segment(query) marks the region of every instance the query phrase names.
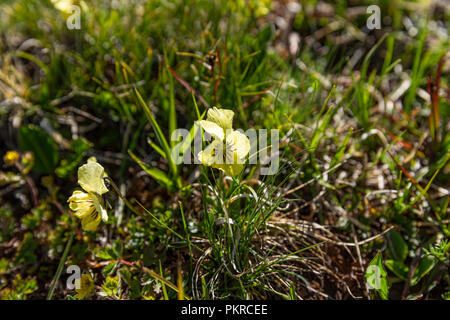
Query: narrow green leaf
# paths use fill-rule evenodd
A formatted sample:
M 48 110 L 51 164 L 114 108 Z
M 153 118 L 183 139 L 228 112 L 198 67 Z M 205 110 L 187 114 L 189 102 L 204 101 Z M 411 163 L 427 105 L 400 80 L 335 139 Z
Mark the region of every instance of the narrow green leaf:
M 172 180 L 162 171 L 156 168 L 152 168 L 147 165 L 143 162 L 130 150 L 128 150 L 129 155 L 132 157 L 135 162 L 139 164 L 139 166 L 158 182 L 160 184 L 169 190 L 172 190 L 173 184 Z
M 344 140 L 338 149 L 338 150 L 336 153 L 330 166 L 331 168 L 333 167 L 342 161 L 344 154 L 344 153 L 349 142 L 353 132 L 353 128 L 350 128 L 350 129 Z
M 165 70 L 166 70 L 169 82 L 169 134 L 172 134 L 177 128 L 177 122 L 175 104 L 174 82 L 173 77 L 168 68 L 168 62 L 167 53 L 168 52 L 164 51 L 164 58 L 166 63 L 166 67 Z M 175 143 L 174 141 L 170 141 L 170 146 L 173 147 Z
M 291 280 L 290 285 L 289 291 L 290 295 L 290 299 L 293 300 L 297 300 L 297 295 L 296 297 L 294 284 Z
M 162 149 L 157 145 L 149 138 L 147 138 L 147 141 L 150 146 L 159 154 L 160 154 L 160 156 L 167 160 L 166 155 Z
M 148 119 L 151 123 L 156 135 L 159 142 L 164 152 L 169 163 L 170 170 L 174 177 L 177 182 L 177 186 L 181 188 L 182 185 L 178 173 L 177 167 L 174 162 L 171 156 L 171 151 L 166 139 L 163 134 L 161 129 L 156 120 L 153 116 L 149 107 L 145 102 L 137 89 L 135 87 L 135 93 L 139 102 L 143 108 Z

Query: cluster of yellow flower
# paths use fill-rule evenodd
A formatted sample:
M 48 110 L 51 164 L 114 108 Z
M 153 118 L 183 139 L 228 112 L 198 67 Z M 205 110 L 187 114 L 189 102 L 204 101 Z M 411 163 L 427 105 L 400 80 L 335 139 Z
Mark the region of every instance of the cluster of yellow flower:
M 226 109 L 219 109 L 214 107 L 208 110 L 207 119 L 199 121 L 200 126 L 215 139 L 202 151 L 197 156 L 203 165 L 212 167 L 221 170 L 227 175 L 234 177 L 240 173 L 244 166 L 245 160 L 250 150 L 250 142 L 246 135 L 236 130 L 232 130 L 232 123 L 234 112 Z M 83 190 L 76 190 L 68 200 L 70 209 L 74 212 L 75 216 L 81 219 L 83 229 L 89 231 L 95 231 L 102 219 L 105 223 L 108 219 L 104 198 L 101 196 L 109 191 L 103 179 L 107 176 L 103 167 L 97 163 L 96 158 L 90 158 L 87 162 L 78 169 L 78 182 Z

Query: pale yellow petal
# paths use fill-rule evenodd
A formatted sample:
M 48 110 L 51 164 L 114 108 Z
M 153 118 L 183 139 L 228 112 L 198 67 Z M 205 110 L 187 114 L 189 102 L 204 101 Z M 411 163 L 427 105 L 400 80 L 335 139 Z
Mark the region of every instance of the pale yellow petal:
M 90 193 L 90 195 L 93 201 L 93 204 L 97 212 L 99 212 L 103 221 L 108 221 L 108 217 L 104 202 L 102 197 L 96 194 L 92 193 Z
M 237 163 L 235 164 L 213 164 L 212 167 L 223 171 L 226 175 L 231 177 L 235 177 L 243 170 L 244 166 L 245 165 Z
M 97 164 L 97 160 L 95 156 L 92 156 L 88 158 L 87 161 L 88 162 L 96 162 Z
M 78 218 L 82 218 L 88 214 L 93 210 L 95 210 L 95 208 L 93 205 L 92 201 L 87 201 L 83 202 L 70 202 L 69 207 L 74 213 Z
M 227 151 L 227 155 L 228 157 L 228 152 L 229 150 L 237 154 L 238 162 L 244 162 L 245 157 L 247 156 L 250 150 L 250 142 L 247 136 L 244 134 L 234 129 L 231 133 L 227 133 L 226 140 Z
M 199 152 L 198 156 L 197 156 L 200 161 L 205 165 L 209 166 L 213 164 L 221 164 L 225 161 L 223 161 L 224 157 L 223 143 L 221 141 L 215 140 L 213 142 L 206 147 L 203 151 Z
M 231 110 L 225 109 L 219 109 L 215 107 L 208 109 L 207 118 L 207 120 L 215 123 L 224 129 L 231 129 L 232 127 L 232 122 L 234 114 L 235 113 Z
M 74 4 L 72 0 L 52 0 L 52 2 L 56 9 L 65 13 L 71 13 L 72 7 Z
M 76 202 L 83 201 L 89 201 L 90 199 L 89 194 L 79 190 L 75 190 L 72 195 L 73 196 L 69 197 L 68 202 L 69 202 L 78 201 Z
M 100 164 L 91 161 L 78 168 L 78 182 L 83 189 L 88 192 L 96 193 L 101 195 L 109 191 L 108 190 L 103 179 L 106 175 L 105 174 L 104 169 Z
M 93 202 L 89 194 L 86 193 L 78 190 L 75 190 L 72 195 L 68 200 L 69 204 L 69 208 L 73 211 L 74 211 L 75 216 L 76 216 L 81 219 L 88 215 L 92 213 L 93 209 L 94 211 L 95 209 L 93 205 Z
M 205 132 L 206 132 L 214 138 L 220 140 L 224 140 L 224 136 L 225 134 L 223 129 L 219 125 L 214 122 L 203 120 L 199 121 L 199 123 Z
M 97 228 L 101 220 L 101 217 L 99 213 L 95 210 L 93 212 L 82 219 L 82 228 L 87 231 L 95 231 Z

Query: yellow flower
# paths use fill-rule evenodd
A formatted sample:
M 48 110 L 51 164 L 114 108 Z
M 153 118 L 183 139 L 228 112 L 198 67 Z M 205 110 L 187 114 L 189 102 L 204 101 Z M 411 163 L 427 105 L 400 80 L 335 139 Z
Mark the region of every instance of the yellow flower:
M 73 297 L 79 300 L 85 299 L 87 297 L 91 294 L 94 288 L 94 282 L 90 274 L 82 274 L 80 281 L 80 289 L 76 289 L 74 290 L 78 293 Z
M 67 14 L 70 14 L 72 9 L 72 6 L 75 5 L 74 1 L 70 0 L 51 0 L 55 8 L 60 11 Z
M 35 158 L 33 152 L 26 152 L 22 154 L 21 164 L 23 168 L 22 172 L 25 174 L 28 174 L 31 170 L 33 167 L 35 162 Z
M 55 8 L 56 9 L 60 11 L 62 15 L 66 18 L 73 14 L 79 10 L 85 13 L 89 11 L 89 7 L 84 0 L 51 0 L 52 3 Z
M 236 11 L 240 13 L 247 7 L 253 12 L 254 12 L 255 16 L 258 18 L 265 15 L 269 13 L 271 8 L 272 2 L 272 0 L 234 0 L 236 1 L 231 1 L 227 4 L 230 6 L 231 10 Z
M 232 121 L 234 114 L 233 110 L 221 109 L 214 107 L 208 110 L 207 116 L 207 120 L 203 120 L 199 121 L 200 126 L 209 134 L 214 137 L 214 141 L 207 146 L 203 151 L 199 152 L 198 157 L 203 164 L 221 170 L 226 174 L 233 177 L 239 174 L 243 170 L 245 159 L 250 150 L 250 143 L 248 138 L 242 133 L 232 129 Z
M 9 151 L 5 154 L 4 159 L 4 161 L 7 166 L 11 166 L 15 164 L 19 159 L 20 156 L 18 152 L 14 151 Z
M 82 220 L 82 229 L 89 231 L 95 231 L 101 220 L 107 221 L 108 217 L 102 195 L 108 191 L 103 179 L 106 175 L 102 166 L 92 159 L 89 159 L 87 163 L 78 169 L 78 182 L 85 192 L 78 190 L 74 191 L 72 195 L 68 200 L 70 209 L 73 211 L 76 216 Z

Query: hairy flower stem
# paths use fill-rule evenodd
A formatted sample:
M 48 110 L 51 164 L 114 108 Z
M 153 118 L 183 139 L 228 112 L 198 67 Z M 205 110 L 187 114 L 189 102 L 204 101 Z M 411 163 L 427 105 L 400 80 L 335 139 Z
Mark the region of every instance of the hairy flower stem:
M 117 186 L 113 181 L 111 178 L 107 177 L 103 178 L 108 181 L 118 196 L 123 200 L 125 204 L 131 211 L 140 216 L 144 218 L 146 218 L 145 215 L 138 211 L 122 194 Z

